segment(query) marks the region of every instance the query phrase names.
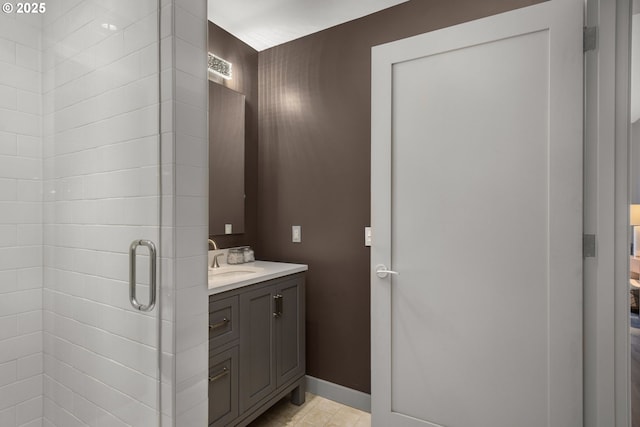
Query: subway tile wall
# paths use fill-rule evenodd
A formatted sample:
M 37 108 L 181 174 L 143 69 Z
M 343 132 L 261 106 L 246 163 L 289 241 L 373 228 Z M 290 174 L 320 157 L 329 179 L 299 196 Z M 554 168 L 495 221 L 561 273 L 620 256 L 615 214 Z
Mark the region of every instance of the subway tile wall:
M 65 0 L 47 3 L 47 12 L 40 16 L 0 15 L 0 294 L 0 426 L 156 426 L 160 398 L 163 426 L 201 426 L 207 423 L 207 300 L 206 285 L 208 168 L 206 58 L 206 2 L 202 0 L 162 0 L 161 29 L 161 71 L 158 75 L 156 0 Z M 160 290 L 157 311 L 146 315 L 131 308 L 128 301 L 128 243 L 142 237 L 160 243 Z M 147 260 L 142 252 L 137 266 L 141 300 L 146 300 Z M 162 350 L 161 392 L 158 396 L 156 347 L 160 341 Z M 158 101 L 162 106 L 161 162 L 158 166 Z M 158 334 L 156 316 L 162 317 L 162 331 Z M 161 198 L 157 187 L 159 172 L 162 179 Z M 158 77 L 162 86 L 162 98 L 158 100 Z
M 128 247 L 134 239 L 148 239 L 158 243 L 160 238 L 158 141 L 159 99 L 157 0 L 121 1 L 67 0 L 48 4 L 48 10 L 43 16 L 42 47 L 43 151 L 43 260 L 44 270 L 43 301 L 44 347 L 43 406 L 44 426 L 158 426 L 158 359 L 156 349 L 160 339 L 156 317 L 160 309 L 147 313 L 136 311 L 129 303 L 128 272 Z M 138 297 L 141 302 L 147 301 L 148 263 L 145 250 L 140 248 L 138 259 L 138 282 L 142 284 Z
M 172 79 L 173 93 L 171 110 L 173 114 L 173 150 L 175 209 L 175 332 L 175 426 L 207 426 L 208 408 L 208 302 L 206 269 L 208 241 L 208 90 L 206 46 L 207 40 L 207 2 L 203 0 L 173 0 L 173 33 Z
M 42 147 L 41 67 L 40 18 L 1 13 L 0 18 L 0 425 L 4 427 L 21 426 L 41 426 L 43 410 L 42 297 Z

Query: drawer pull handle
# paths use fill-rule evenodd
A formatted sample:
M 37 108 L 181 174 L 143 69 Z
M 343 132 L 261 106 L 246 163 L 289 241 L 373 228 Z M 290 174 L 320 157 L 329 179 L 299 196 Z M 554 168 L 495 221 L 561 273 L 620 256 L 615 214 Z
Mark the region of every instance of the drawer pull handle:
M 273 313 L 273 317 L 278 318 L 282 315 L 283 307 L 283 296 L 279 294 L 276 295 L 272 297 L 275 303 L 275 308 Z
M 209 329 L 212 330 L 225 326 L 228 322 L 229 324 L 229 319 L 228 319 L 225 317 L 220 321 L 216 323 L 212 324 L 209 325 Z
M 225 366 L 219 373 L 211 377 L 209 377 L 209 382 L 214 382 L 222 378 L 227 375 L 228 375 L 229 371 Z

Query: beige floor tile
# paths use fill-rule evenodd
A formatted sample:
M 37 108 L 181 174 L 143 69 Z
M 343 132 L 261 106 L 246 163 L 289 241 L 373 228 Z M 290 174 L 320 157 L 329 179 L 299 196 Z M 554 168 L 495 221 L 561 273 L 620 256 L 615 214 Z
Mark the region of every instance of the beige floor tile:
M 313 401 L 313 405 L 315 405 L 319 399 L 322 399 L 318 396 L 307 392 L 305 394 L 305 404 L 311 404 Z
M 249 425 L 249 427 L 370 427 L 371 423 L 370 414 L 309 393 L 305 397 L 305 403 L 300 406 L 292 405 L 288 397 L 283 399 Z
M 281 422 L 268 418 L 263 415 L 249 424 L 250 427 L 280 427 L 283 425 Z
M 369 413 L 344 405 L 340 405 L 341 407 L 342 408 L 338 411 L 344 414 L 354 415 L 355 416 L 360 417 L 366 415 L 370 415 Z
M 284 417 L 282 418 L 274 418 L 270 420 L 269 421 L 268 427 L 277 427 L 294 426 L 297 424 L 289 419 L 289 418 Z
M 332 401 L 328 399 L 318 397 L 318 402 L 315 407 L 320 410 L 321 410 L 334 414 L 338 412 L 338 411 L 344 406 L 339 403 Z
M 307 424 L 316 427 L 324 427 L 329 421 L 333 415 L 332 413 L 315 408 L 311 409 L 302 419 L 302 423 L 306 425 Z
M 371 418 L 370 414 L 366 413 L 360 417 L 354 426 L 355 427 L 371 427 Z
M 361 411 L 341 405 L 340 404 L 341 408 L 330 418 L 328 426 L 335 427 L 353 427 L 358 421 L 362 415 Z
M 292 405 L 291 411 L 286 414 L 287 419 L 290 421 L 299 422 L 311 411 L 315 410 L 317 401 L 311 403 L 307 405 L 306 402 L 303 406 L 298 406 Z
M 371 423 L 371 414 L 367 412 L 363 412 L 362 418 L 370 423 Z
M 297 425 L 302 423 L 305 418 L 309 413 L 311 411 L 309 411 L 302 413 L 298 413 L 293 416 L 294 417 L 289 418 L 289 420 L 293 425 Z

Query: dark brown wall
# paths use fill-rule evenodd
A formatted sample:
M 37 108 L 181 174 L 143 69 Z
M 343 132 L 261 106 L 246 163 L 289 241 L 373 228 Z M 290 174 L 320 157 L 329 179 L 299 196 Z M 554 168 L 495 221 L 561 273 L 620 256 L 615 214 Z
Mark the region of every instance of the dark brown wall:
M 245 113 L 245 227 L 245 234 L 213 236 L 219 246 L 225 248 L 236 246 L 247 245 L 255 246 L 257 239 L 257 215 L 258 143 L 258 52 L 218 26 L 209 21 L 208 28 L 208 51 L 231 62 L 233 66 L 232 71 L 233 77 L 230 81 L 210 74 L 210 80 L 223 85 L 246 96 Z
M 369 248 L 364 246 L 364 228 L 370 220 L 370 51 L 372 46 L 536 3 L 540 0 L 413 0 L 381 12 L 260 52 L 259 59 L 260 114 L 258 250 L 257 255 L 263 259 L 305 263 L 309 265 L 307 277 L 307 370 L 309 375 L 365 392 L 370 392 L 370 327 Z M 291 225 L 302 225 L 302 243 L 291 243 Z

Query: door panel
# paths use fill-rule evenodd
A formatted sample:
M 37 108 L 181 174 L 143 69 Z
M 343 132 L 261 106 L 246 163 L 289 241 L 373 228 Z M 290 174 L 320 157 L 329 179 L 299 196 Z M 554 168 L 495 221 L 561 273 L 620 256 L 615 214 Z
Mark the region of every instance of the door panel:
M 399 274 L 380 278 L 372 272 L 372 409 L 374 426 L 506 426 L 580 425 L 582 413 L 581 353 L 581 115 L 582 109 L 581 24 L 574 17 L 579 2 L 555 1 L 373 48 L 372 165 L 372 225 L 374 229 L 372 267 L 382 263 Z
M 546 378 L 538 373 L 547 371 L 548 283 L 547 234 L 538 231 L 548 228 L 548 107 L 548 88 L 547 32 L 539 32 L 397 64 L 394 68 L 392 195 L 393 210 L 391 252 L 393 268 L 402 271 L 391 287 L 392 333 L 392 410 L 442 425 L 469 425 L 480 414 L 503 425 L 544 425 L 536 415 L 546 414 Z M 487 109 L 486 100 L 498 90 L 505 93 Z M 518 397 L 524 381 L 530 396 L 525 402 Z M 513 58 L 507 62 L 482 60 L 502 56 Z M 468 402 L 468 410 L 455 410 L 461 402 Z M 417 195 L 412 182 L 422 183 Z M 519 77 L 524 75 L 529 84 L 523 86 Z

